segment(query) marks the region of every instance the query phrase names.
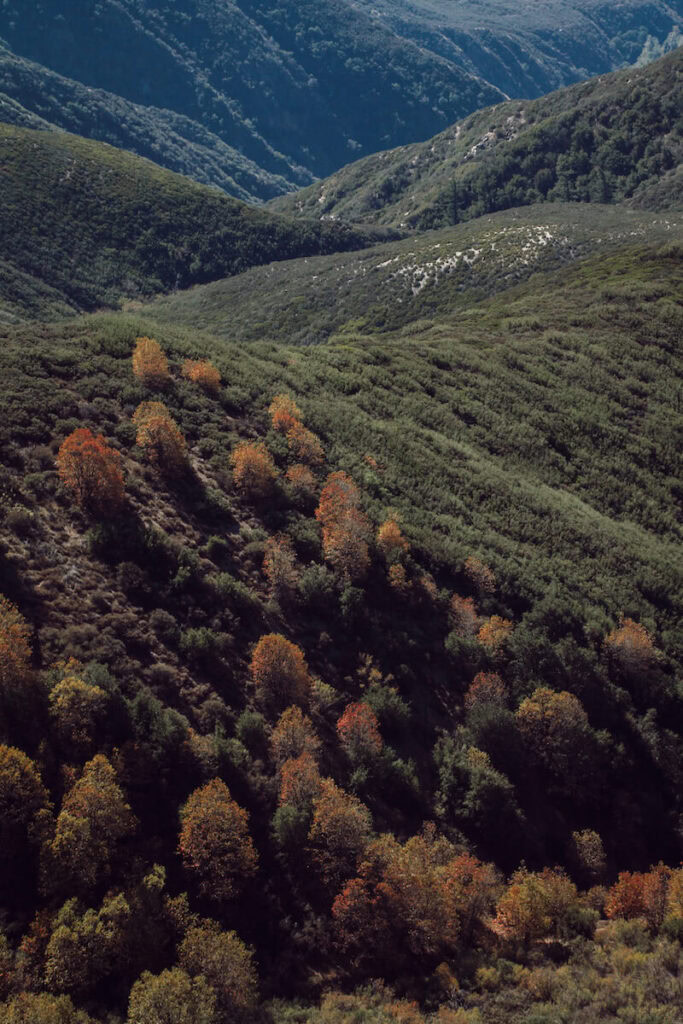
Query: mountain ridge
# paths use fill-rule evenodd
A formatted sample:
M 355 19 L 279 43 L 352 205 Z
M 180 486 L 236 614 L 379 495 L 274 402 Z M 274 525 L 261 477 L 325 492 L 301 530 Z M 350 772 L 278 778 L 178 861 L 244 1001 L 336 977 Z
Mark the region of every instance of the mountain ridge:
M 8 0 L 0 10 L 0 37 L 15 56 L 3 58 L 9 97 L 37 113 L 49 110 L 56 126 L 129 147 L 241 197 L 262 200 L 304 185 L 345 165 L 352 156 L 429 137 L 457 119 L 508 94 L 532 96 L 657 52 L 683 23 L 681 0 L 629 0 L 618 7 L 592 0 L 550 1 L 529 10 L 508 3 L 458 4 L 458 18 L 468 24 L 459 32 L 449 5 L 432 0 L 401 7 L 399 19 L 385 16 L 396 4 L 349 3 L 344 0 L 308 0 L 295 6 L 262 0 L 158 2 L 153 8 L 141 0 L 85 0 L 76 19 L 67 0 L 44 0 L 30 21 L 23 18 L 18 0 Z M 172 146 L 158 136 L 153 154 L 146 145 L 141 121 L 157 136 L 173 132 Z M 497 85 L 493 72 L 507 60 L 508 79 Z M 96 101 L 82 90 L 90 88 L 104 90 Z M 120 54 L 118 62 L 110 61 L 111 46 Z
M 300 192 L 272 200 L 273 209 L 323 218 L 390 224 L 404 228 L 434 227 L 512 206 L 538 202 L 548 197 L 561 201 L 587 199 L 638 202 L 638 189 L 656 191 L 666 174 L 671 184 L 671 206 L 681 205 L 680 167 L 683 156 L 681 137 L 683 101 L 683 51 L 683 47 L 642 69 L 632 69 L 594 78 L 532 101 L 512 101 L 475 113 L 429 141 L 368 156 Z M 667 199 L 655 200 L 661 208 Z
M 3 239 L 0 254 L 6 268 L 0 288 L 8 318 L 61 316 L 105 306 L 117 306 L 123 297 L 135 298 L 238 272 L 255 262 L 343 247 L 358 248 L 372 239 L 371 233 L 334 225 L 301 222 L 251 206 L 127 152 L 60 131 L 39 131 L 0 124 L 0 152 L 4 173 L 4 200 L 0 213 Z

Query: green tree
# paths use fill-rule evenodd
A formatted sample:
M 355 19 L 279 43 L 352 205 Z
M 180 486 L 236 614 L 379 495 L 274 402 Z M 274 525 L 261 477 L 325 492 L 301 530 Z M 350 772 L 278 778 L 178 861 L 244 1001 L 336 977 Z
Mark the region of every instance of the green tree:
M 185 970 L 174 968 L 155 975 L 145 971 L 132 987 L 129 1000 L 128 1024 L 217 1024 L 216 1005 L 216 993 L 203 976 L 191 978 Z
M 203 976 L 216 993 L 216 1004 L 222 1018 L 233 1021 L 246 1011 L 254 1008 L 258 999 L 258 981 L 252 953 L 234 931 L 226 932 L 214 921 L 206 920 L 197 926 L 189 928 L 179 950 L 179 963 L 192 977 Z
M 45 993 L 34 993 L 22 992 L 0 1006 L 0 1024 L 97 1024 L 85 1011 L 76 1008 L 68 996 L 56 996 Z
M 43 849 L 43 885 L 45 889 L 86 894 L 99 884 L 109 878 L 119 844 L 134 832 L 137 823 L 117 781 L 115 769 L 103 755 L 98 755 L 85 765 L 81 776 L 64 798 L 53 838 Z

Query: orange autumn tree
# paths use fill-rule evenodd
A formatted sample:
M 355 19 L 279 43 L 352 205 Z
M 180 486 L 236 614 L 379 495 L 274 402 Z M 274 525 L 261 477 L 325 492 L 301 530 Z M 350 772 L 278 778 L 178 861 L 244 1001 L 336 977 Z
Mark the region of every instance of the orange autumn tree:
M 500 676 L 496 673 L 478 672 L 465 694 L 464 705 L 467 711 L 484 704 L 496 704 L 500 706 L 506 706 L 509 698 L 508 690 Z
M 357 877 L 346 883 L 334 901 L 332 911 L 338 940 L 344 950 L 381 968 L 387 963 L 395 965 L 397 958 L 404 957 L 411 963 L 416 956 L 436 959 L 455 954 L 462 943 L 469 941 L 474 926 L 492 911 L 498 886 L 495 869 L 469 854 L 460 854 L 450 842 L 437 834 L 433 826 L 426 826 L 423 832 L 402 844 L 393 835 L 383 835 L 368 846 L 362 858 Z
M 578 893 L 575 885 L 562 871 L 545 868 L 539 873 L 532 873 L 521 867 L 513 876 L 498 902 L 494 928 L 503 937 L 527 946 L 533 941 L 552 935 L 557 938 L 567 938 L 572 913 L 578 907 Z
M 668 888 L 667 899 L 667 908 L 668 916 L 675 918 L 683 919 L 683 865 L 677 869 L 671 871 Z
M 234 899 L 257 870 L 258 857 L 248 830 L 248 813 L 232 799 L 228 789 L 220 779 L 214 779 L 192 793 L 181 811 L 181 828 L 179 840 L 179 849 L 185 868 L 195 876 L 202 894 L 220 904 Z
M 409 949 L 417 955 L 439 954 L 454 950 L 461 939 L 464 925 L 469 933 L 475 916 L 481 916 L 493 906 L 494 870 L 467 854 L 461 854 L 430 825 L 423 832 L 393 849 L 384 869 L 383 881 L 394 920 L 400 921 L 407 932 L 406 938 Z
M 29 642 L 31 631 L 29 625 L 12 602 L 0 594 L 0 693 L 8 691 L 24 682 L 30 674 L 31 650 Z
M 273 429 L 285 434 L 296 424 L 300 424 L 302 417 L 301 411 L 289 394 L 278 394 L 273 399 L 269 407 L 269 412 Z
M 279 534 L 267 540 L 262 569 L 269 582 L 271 595 L 279 599 L 289 597 L 295 588 L 299 574 L 297 568 L 295 555 L 290 538 L 285 534 Z
M 645 918 L 650 928 L 656 930 L 660 928 L 669 911 L 670 906 L 669 893 L 670 882 L 675 873 L 669 868 L 661 863 L 645 873 L 620 872 L 616 883 L 609 889 L 605 904 L 605 913 L 608 918 Z
M 626 871 L 619 873 L 618 879 L 610 889 L 605 902 L 605 913 L 608 918 L 623 918 L 627 919 L 645 917 L 644 874 Z
M 490 568 L 477 558 L 471 556 L 466 559 L 464 566 L 464 572 L 467 577 L 480 596 L 493 593 L 495 590 L 496 581 L 495 576 Z
M 298 757 L 285 761 L 280 770 L 280 781 L 279 804 L 292 806 L 299 809 L 309 807 L 314 799 L 320 794 L 322 782 L 316 760 L 310 751 L 305 751 Z
M 304 704 L 308 701 L 311 681 L 304 655 L 300 648 L 280 634 L 269 634 L 261 637 L 254 649 L 250 664 L 250 671 L 260 700 L 266 705 L 280 707 L 294 702 Z
M 403 597 L 410 592 L 412 588 L 411 580 L 409 580 L 404 566 L 398 562 L 389 566 L 387 575 L 390 587 Z
M 318 436 L 301 424 L 295 421 L 287 431 L 286 436 L 291 455 L 300 463 L 312 466 L 320 466 L 324 461 L 324 450 Z
M 630 672 L 642 671 L 647 669 L 656 659 L 656 653 L 651 636 L 643 625 L 631 619 L 621 616 L 619 627 L 610 632 L 604 641 L 604 646 L 609 656 L 615 660 L 621 667 Z
M 579 768 L 579 759 L 591 734 L 588 717 L 578 698 L 566 691 L 557 692 L 545 687 L 535 689 L 533 694 L 522 701 L 515 715 L 518 729 L 524 741 L 539 761 L 549 770 L 570 780 Z
M 503 646 L 513 630 L 513 624 L 508 620 L 497 615 L 493 615 L 480 627 L 477 637 L 479 643 L 495 652 L 499 651 Z
M 322 527 L 324 556 L 347 581 L 362 578 L 369 566 L 369 551 L 370 523 L 360 507 L 360 493 L 355 483 L 345 472 L 339 471 L 329 475 L 321 493 L 320 501 L 315 514 Z
M 454 631 L 458 636 L 465 637 L 471 637 L 476 633 L 479 623 L 479 619 L 474 601 L 471 597 L 465 598 L 455 593 L 451 599 L 449 608 L 450 618 Z
M 355 764 L 364 763 L 372 760 L 378 756 L 382 749 L 383 743 L 378 727 L 378 720 L 373 710 L 366 704 L 362 702 L 349 704 L 337 722 L 337 733 L 341 744 L 350 760 Z
M 133 422 L 137 427 L 136 443 L 145 453 L 150 462 L 158 466 L 163 473 L 169 476 L 178 476 L 187 469 L 186 443 L 182 433 L 163 402 L 142 402 L 133 414 Z
M 124 485 L 120 453 L 107 445 L 102 435 L 95 436 L 88 428 L 78 428 L 69 435 L 60 446 L 56 459 L 58 473 L 63 483 L 73 494 L 80 507 L 91 514 L 103 516 L 114 515 L 120 510 L 124 500 Z
M 247 498 L 258 500 L 262 500 L 268 497 L 273 493 L 277 472 L 273 459 L 263 443 L 240 442 L 232 452 L 230 458 L 235 486 Z
M 212 394 L 216 394 L 219 390 L 221 382 L 220 372 L 209 360 L 196 360 L 186 359 L 183 363 L 181 371 L 183 377 L 199 386 L 204 390 Z
M 360 800 L 341 789 L 331 778 L 324 778 L 321 783 L 320 792 L 313 802 L 313 817 L 308 836 L 308 845 L 311 856 L 325 884 L 336 890 L 342 880 L 354 874 L 358 858 L 370 841 L 372 830 L 372 818 L 369 810 Z
M 159 344 L 156 340 L 145 336 L 137 339 L 135 349 L 132 356 L 133 370 L 135 377 L 148 387 L 165 387 L 170 380 L 168 361 Z
M 310 719 L 298 706 L 291 706 L 284 711 L 278 720 L 271 735 L 271 749 L 274 761 L 279 766 L 289 759 L 295 759 L 304 753 L 309 753 L 315 758 L 320 748 L 320 740 Z
M 310 469 L 306 466 L 302 464 L 296 464 L 287 469 L 285 477 L 294 498 L 300 501 L 306 501 L 311 499 L 315 494 L 317 484 L 316 479 Z
M 377 546 L 383 556 L 388 564 L 392 565 L 398 562 L 409 550 L 409 544 L 402 534 L 398 523 L 393 519 L 389 519 L 379 526 L 377 533 Z
M 66 676 L 55 685 L 49 696 L 49 710 L 59 739 L 69 755 L 86 755 L 92 751 L 98 733 L 105 725 L 109 701 L 107 694 L 100 687 L 89 684 L 75 676 Z

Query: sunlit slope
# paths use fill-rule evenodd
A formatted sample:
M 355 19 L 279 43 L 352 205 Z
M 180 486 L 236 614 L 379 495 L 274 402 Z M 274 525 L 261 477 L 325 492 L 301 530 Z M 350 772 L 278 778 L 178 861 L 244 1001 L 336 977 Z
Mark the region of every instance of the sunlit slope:
M 293 853 L 308 889 L 295 888 L 272 826 L 279 787 L 264 725 L 258 745 L 245 730 L 260 705 L 248 665 L 261 635 L 281 633 L 302 649 L 316 683 L 314 714 L 323 744 L 324 771 L 367 801 L 377 833 L 415 834 L 430 819 L 453 840 L 510 872 L 519 864 L 572 866 L 573 832 L 589 827 L 599 831 L 612 872 L 676 860 L 681 803 L 681 638 L 680 409 L 683 288 L 680 245 L 633 239 L 624 246 L 534 277 L 503 293 L 382 336 L 358 330 L 310 348 L 274 342 L 232 343 L 191 326 L 158 322 L 146 310 L 0 328 L 0 591 L 17 603 L 31 624 L 37 663 L 46 668 L 67 655 L 104 665 L 142 725 L 120 744 L 140 822 L 135 851 L 150 849 L 172 879 L 177 869 L 178 810 L 198 781 L 187 769 L 187 745 L 201 752 L 199 782 L 220 776 L 247 810 L 262 864 L 253 896 L 220 919 L 255 947 L 262 976 L 277 991 L 309 993 L 311 970 L 340 970 L 334 953 L 297 945 L 289 910 L 332 935 L 331 892 L 315 888 L 304 837 Z M 57 476 L 54 456 L 65 437 L 86 426 L 121 453 L 127 499 L 122 514 L 101 525 L 84 517 Z M 550 774 L 536 765 L 515 724 L 524 700 L 545 687 L 579 703 L 591 728 L 590 767 Z M 370 518 L 370 564 L 366 577 L 350 581 L 332 570 L 314 511 L 325 478 L 342 469 L 357 482 L 361 510 Z M 406 728 L 382 726 L 388 749 L 382 774 L 359 777 L 340 755 L 336 723 L 347 704 L 368 697 L 373 677 L 408 706 Z M 440 740 L 488 755 L 515 829 L 500 829 L 500 815 L 471 809 L 467 790 L 435 771 Z M 325 462 L 312 473 L 313 495 L 297 498 L 286 477 L 293 461 L 286 438 L 270 428 L 269 404 L 282 392 L 290 394 L 324 448 Z M 180 481 L 162 476 L 147 459 L 132 417 L 137 404 L 161 398 L 186 440 L 191 469 Z M 278 477 L 267 500 L 239 491 L 229 458 L 238 443 L 258 441 L 270 455 Z M 654 647 L 642 672 L 622 670 L 604 644 L 624 614 L 646 629 Z M 508 618 L 512 629 L 502 649 L 492 651 L 460 628 L 450 602 L 454 595 L 472 595 L 479 616 Z M 146 386 L 133 376 L 131 356 L 139 335 L 156 336 L 171 366 L 163 393 Z M 275 600 L 262 566 L 268 545 L 285 534 L 295 554 L 297 579 L 290 596 Z M 466 713 L 464 697 L 478 672 L 500 672 L 511 706 L 484 718 Z M 393 587 L 375 532 L 391 516 L 410 546 L 407 590 Z M 163 773 L 140 753 L 164 722 L 175 722 L 177 739 Z M 211 358 L 223 378 L 217 391 L 203 392 L 181 372 L 187 358 Z M 497 579 L 492 592 L 474 592 L 464 567 L 470 556 L 484 561 Z M 13 711 L 44 751 L 47 732 L 22 700 Z
M 652 215 L 613 207 L 578 204 L 546 204 L 485 216 L 472 222 L 351 253 L 289 261 L 256 268 L 232 278 L 162 297 L 150 309 L 151 316 L 204 329 L 230 340 L 254 341 L 265 338 L 306 345 L 323 341 L 336 332 L 387 331 L 437 317 L 509 287 L 537 273 L 567 265 L 598 252 L 607 253 L 627 243 L 680 240 L 683 234 L 683 217 L 674 213 Z

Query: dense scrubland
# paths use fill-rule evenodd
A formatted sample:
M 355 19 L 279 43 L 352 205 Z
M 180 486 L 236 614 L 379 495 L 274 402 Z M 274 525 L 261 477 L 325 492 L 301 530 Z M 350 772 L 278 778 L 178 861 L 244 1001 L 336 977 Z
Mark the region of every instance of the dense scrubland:
M 680 237 L 681 215 L 674 210 L 656 214 L 597 204 L 557 203 L 505 211 L 437 231 L 430 231 L 356 251 L 269 263 L 226 279 L 160 297 L 149 310 L 154 319 L 203 329 L 228 341 L 286 340 L 303 346 L 362 332 L 380 335 L 400 329 L 423 332 L 434 321 L 529 279 L 534 275 L 568 267 L 589 256 L 607 258 L 627 246 L 641 243 L 665 245 Z
M 0 150 L 3 162 L 4 199 L 0 219 L 2 234 L 0 249 L 3 271 L 0 287 L 4 318 L 48 318 L 119 305 L 123 297 L 137 299 L 238 273 L 252 265 L 282 259 L 357 248 L 377 239 L 377 234 L 348 226 L 300 221 L 255 208 L 114 147 L 61 132 L 46 132 L 4 124 L 0 126 Z
M 675 1020 L 680 992 L 680 803 L 681 785 L 680 603 L 677 345 L 681 328 L 680 249 L 673 244 L 619 250 L 398 333 L 347 333 L 311 350 L 274 343 L 239 346 L 135 312 L 4 329 L 2 419 L 2 751 L 4 958 L 2 1020 L 163 1020 L 164 1006 L 193 1020 L 460 1021 Z

